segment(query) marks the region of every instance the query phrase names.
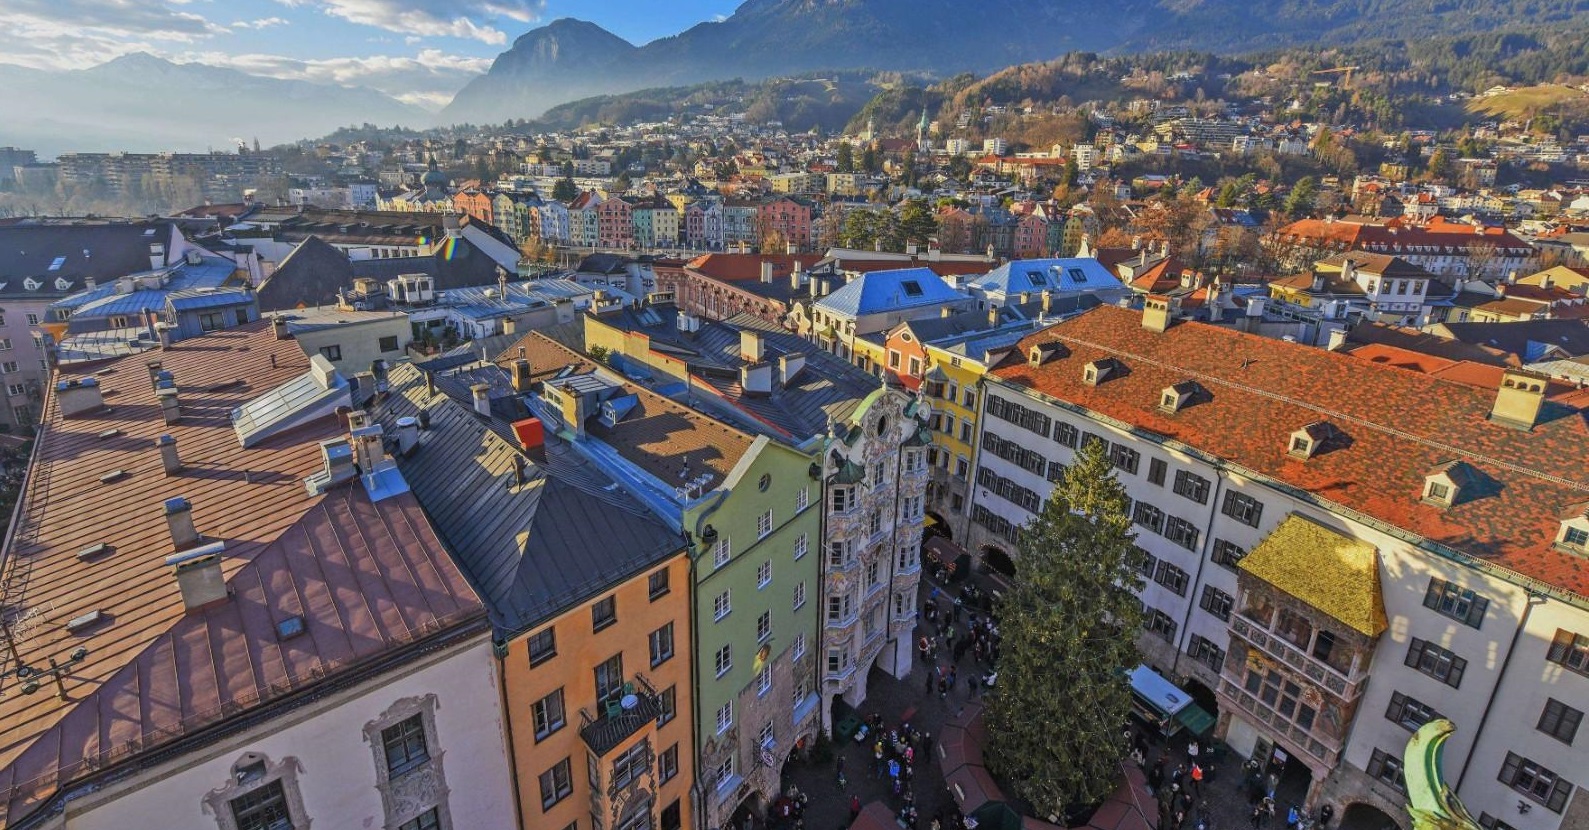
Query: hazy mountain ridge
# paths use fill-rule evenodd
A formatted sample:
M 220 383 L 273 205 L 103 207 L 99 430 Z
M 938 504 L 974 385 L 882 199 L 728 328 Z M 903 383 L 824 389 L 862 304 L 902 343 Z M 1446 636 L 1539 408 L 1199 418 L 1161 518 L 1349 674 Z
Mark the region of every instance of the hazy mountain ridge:
M 1489 31 L 1509 24 L 1589 24 L 1589 8 L 1579 0 L 1075 0 L 1026 4 L 1017 0 L 982 0 L 973 8 L 956 0 L 748 0 L 726 20 L 698 24 L 681 33 L 637 47 L 591 23 L 563 18 L 524 35 L 497 59 L 489 73 L 471 81 L 439 116 L 439 122 L 490 122 L 534 117 L 551 106 L 584 97 L 734 78 L 756 79 L 816 70 L 864 69 L 985 72 L 1020 63 L 1051 59 L 1071 50 L 1109 53 L 1184 50 L 1225 53 L 1250 52 L 1305 43 L 1339 44 L 1367 38 L 1410 37 Z
M 88 69 L 52 72 L 0 65 L 0 110 L 26 115 L 0 120 L 0 143 L 31 148 L 50 155 L 61 152 L 231 149 L 233 139 L 258 140 L 267 145 L 325 133 L 349 123 L 427 124 L 433 115 L 368 88 L 338 86 L 257 76 L 236 70 L 194 63 L 178 64 L 143 53 L 133 53 Z

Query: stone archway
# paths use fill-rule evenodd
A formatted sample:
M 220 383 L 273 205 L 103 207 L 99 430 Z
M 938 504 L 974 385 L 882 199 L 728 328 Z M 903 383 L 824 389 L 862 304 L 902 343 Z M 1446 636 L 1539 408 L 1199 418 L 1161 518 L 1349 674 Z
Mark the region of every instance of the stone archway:
M 996 545 L 989 544 L 983 546 L 981 551 L 982 557 L 988 568 L 1007 577 L 1016 577 L 1016 566 L 1010 555 L 1002 548 Z
M 932 520 L 926 528 L 924 532 L 934 535 L 941 536 L 950 541 L 954 541 L 952 528 L 942 515 L 934 511 L 929 510 L 924 512 L 928 518 Z M 929 487 L 933 485 L 929 482 Z
M 1348 804 L 1341 816 L 1337 830 L 1399 830 L 1401 823 L 1376 805 L 1360 802 Z

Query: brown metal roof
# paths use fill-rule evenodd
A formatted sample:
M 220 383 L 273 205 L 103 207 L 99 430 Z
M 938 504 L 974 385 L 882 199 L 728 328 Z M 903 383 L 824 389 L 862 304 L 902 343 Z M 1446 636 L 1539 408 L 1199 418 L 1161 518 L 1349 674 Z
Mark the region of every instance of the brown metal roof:
M 302 480 L 321 466 L 318 443 L 343 431 L 330 416 L 243 450 L 230 423 L 231 409 L 308 370 L 308 360 L 293 340 L 275 340 L 267 323 L 261 322 L 181 343 L 171 349 L 110 362 L 96 375 L 110 410 L 63 421 L 53 395 L 47 404 L 18 529 L 5 554 L 5 609 L 16 619 L 19 657 L 30 666 L 45 666 L 83 646 L 89 651 L 64 680 L 67 699 L 58 700 L 48 678 L 35 694 L 24 694 L 14 675 L 0 681 L 0 826 L 12 825 L 71 780 L 361 665 L 423 637 L 484 618 L 483 606 L 447 555 L 412 493 L 372 503 L 357 481 L 311 498 Z M 174 552 L 161 504 L 176 495 L 189 499 L 197 528 L 207 541 L 225 541 L 223 569 L 232 596 L 205 609 L 187 614 L 166 556 Z M 175 375 L 182 404 L 182 422 L 168 426 L 162 421 L 144 361 L 157 357 Z M 166 477 L 154 441 L 165 433 L 174 436 L 185 468 Z M 64 623 L 96 610 L 105 616 L 100 624 L 70 634 Z M 305 618 L 302 635 L 278 637 L 277 624 L 297 614 Z M 85 560 L 78 553 L 100 542 L 107 550 Z M 127 474 L 106 484 L 101 477 L 116 469 Z

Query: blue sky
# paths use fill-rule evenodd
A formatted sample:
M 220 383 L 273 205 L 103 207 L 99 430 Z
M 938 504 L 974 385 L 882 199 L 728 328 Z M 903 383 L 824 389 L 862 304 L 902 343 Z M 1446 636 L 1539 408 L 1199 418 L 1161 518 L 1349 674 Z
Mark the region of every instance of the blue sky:
M 0 0 L 0 62 L 46 69 L 82 69 L 128 53 L 142 51 L 180 62 L 197 61 L 263 75 L 327 83 L 369 86 L 415 104 L 437 109 L 522 33 L 563 16 L 590 20 L 637 44 L 679 32 L 692 25 L 729 15 L 741 0 Z

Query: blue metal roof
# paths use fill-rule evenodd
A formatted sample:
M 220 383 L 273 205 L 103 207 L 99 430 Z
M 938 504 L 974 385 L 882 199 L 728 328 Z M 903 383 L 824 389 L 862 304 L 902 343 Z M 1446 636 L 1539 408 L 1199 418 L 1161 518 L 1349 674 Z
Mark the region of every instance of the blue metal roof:
M 1092 258 L 1050 258 L 1013 260 L 969 282 L 970 287 L 985 293 L 1002 293 L 1008 295 L 1025 293 L 1039 294 L 1045 290 L 1057 293 L 1119 291 L 1125 288 L 1121 280 L 1099 261 Z
M 119 293 L 117 282 L 110 282 L 75 294 L 53 303 L 51 307 L 71 310 L 73 317 L 98 317 L 141 314 L 145 309 L 159 310 L 165 308 L 167 300 L 173 293 L 205 288 L 218 288 L 225 284 L 237 268 L 230 260 L 218 257 L 205 257 L 199 265 L 183 263 L 170 271 L 163 286 L 156 288 L 140 288 L 127 293 Z M 146 279 L 156 272 L 147 272 L 133 277 Z
M 168 297 L 168 307 L 177 312 L 194 311 L 212 308 L 245 305 L 252 301 L 251 291 L 240 288 L 214 290 L 200 289 L 193 291 L 175 292 Z
M 816 306 L 839 315 L 858 316 L 896 309 L 957 302 L 967 299 L 966 295 L 953 288 L 928 267 L 918 267 L 896 270 L 876 271 L 862 275 L 817 301 Z

